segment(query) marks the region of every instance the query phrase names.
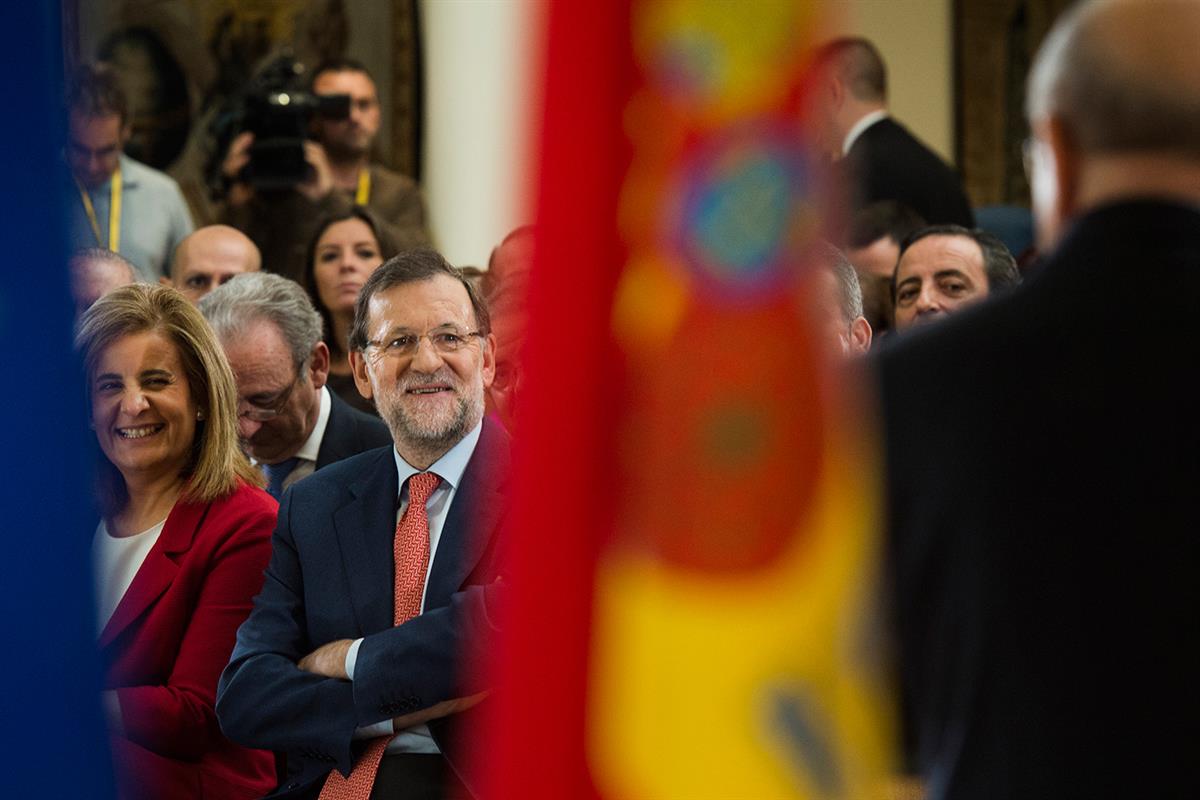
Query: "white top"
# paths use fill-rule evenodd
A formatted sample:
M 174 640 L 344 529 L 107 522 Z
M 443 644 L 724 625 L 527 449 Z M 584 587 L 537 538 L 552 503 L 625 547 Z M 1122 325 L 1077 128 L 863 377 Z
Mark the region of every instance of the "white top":
M 327 427 L 331 411 L 331 402 L 327 386 L 322 386 L 319 393 L 319 408 L 317 420 L 312 431 L 309 436 L 296 454 L 299 459 L 316 462 L 325 431 Z
M 480 438 L 482 422 L 426 470 L 437 475 L 442 479 L 427 502 L 430 553 L 420 611 L 424 611 L 425 598 L 424 594 L 433 565 L 442 528 L 462 477 Z M 389 743 L 386 752 L 440 753 L 426 725 L 418 725 L 397 733 Z M 408 478 L 422 471 L 411 467 L 393 448 L 400 489 L 399 505 L 396 516 L 397 525 L 408 505 Z M 390 719 L 378 723 L 358 728 L 353 738 L 370 738 L 395 733 Z M 348 677 L 353 680 L 358 651 L 363 639 L 354 640 L 347 653 L 345 667 Z
M 872 125 L 879 121 L 888 117 L 888 111 L 880 109 L 876 111 L 870 112 L 859 119 L 849 131 L 844 139 L 842 151 L 843 156 L 849 153 L 852 146 L 862 133 Z
M 97 619 L 97 635 L 102 632 L 164 528 L 166 519 L 148 529 L 128 537 L 114 537 L 109 533 L 105 522 L 101 520 L 94 535 L 92 552 L 95 583 Z

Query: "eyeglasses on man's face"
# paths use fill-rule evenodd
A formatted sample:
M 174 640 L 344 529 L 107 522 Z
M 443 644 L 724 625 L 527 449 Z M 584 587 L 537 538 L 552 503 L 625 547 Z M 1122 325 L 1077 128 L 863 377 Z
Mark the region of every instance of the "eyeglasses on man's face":
M 450 355 L 460 352 L 476 339 L 485 335 L 480 331 L 462 331 L 451 328 L 443 328 L 424 334 L 398 333 L 379 340 L 369 340 L 366 346 L 383 357 L 395 359 L 405 359 L 415 356 L 422 340 L 427 340 L 432 348 L 441 355 Z
M 246 399 L 239 398 L 237 417 L 259 422 L 263 422 L 273 419 L 281 414 L 296 386 L 300 381 L 304 373 L 303 368 L 299 368 L 296 377 L 276 399 L 262 404 Z

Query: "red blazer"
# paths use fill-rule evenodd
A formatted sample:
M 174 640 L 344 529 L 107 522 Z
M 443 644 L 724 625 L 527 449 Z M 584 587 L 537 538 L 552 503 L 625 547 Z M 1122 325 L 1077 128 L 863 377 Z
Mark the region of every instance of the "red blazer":
M 126 798 L 256 798 L 270 792 L 276 782 L 272 753 L 236 746 L 222 735 L 213 709 L 218 678 L 230 657 L 237 629 L 251 611 L 252 600 L 262 585 L 278 503 L 262 490 L 242 483 L 232 494 L 208 503 L 176 502 L 161 533 L 99 637 L 99 647 L 106 666 L 104 688 L 117 690 L 125 732 L 111 736 L 119 796 Z

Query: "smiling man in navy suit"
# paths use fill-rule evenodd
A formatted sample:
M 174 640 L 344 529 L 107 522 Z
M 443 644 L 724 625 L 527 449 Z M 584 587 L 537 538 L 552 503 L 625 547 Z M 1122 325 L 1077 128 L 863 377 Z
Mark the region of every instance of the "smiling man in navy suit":
M 483 419 L 485 393 L 495 371 L 495 346 L 486 309 L 472 287 L 438 253 L 418 250 L 393 258 L 372 275 L 360 294 L 350 341 L 355 380 L 363 394 L 374 398 L 395 443 L 332 465 L 297 483 L 284 495 L 265 584 L 221 681 L 217 711 L 223 728 L 233 740 L 287 752 L 288 776 L 277 796 L 291 797 L 352 797 L 353 786 L 366 787 L 372 797 L 433 798 L 468 795 L 477 784 L 474 771 L 456 747 L 459 733 L 469 726 L 489 688 L 476 665 L 496 637 L 497 606 L 503 595 L 501 526 L 506 506 L 509 440 L 501 428 Z

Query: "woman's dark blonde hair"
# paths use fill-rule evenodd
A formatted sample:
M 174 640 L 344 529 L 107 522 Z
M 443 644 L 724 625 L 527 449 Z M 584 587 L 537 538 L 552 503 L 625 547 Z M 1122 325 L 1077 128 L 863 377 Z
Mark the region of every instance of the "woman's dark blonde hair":
M 92 378 L 103 351 L 125 336 L 158 331 L 176 346 L 195 403 L 203 418 L 197 423 L 191 456 L 182 476 L 186 480 L 182 498 L 194 502 L 206 502 L 231 493 L 240 481 L 263 487 L 263 479 L 238 446 L 236 384 L 224 353 L 207 322 L 196 308 L 174 288 L 135 283 L 115 290 L 99 299 L 82 316 L 74 344 L 83 358 L 90 400 Z M 106 458 L 100 457 L 97 472 L 100 508 L 107 517 L 120 511 L 129 499 L 122 475 Z

